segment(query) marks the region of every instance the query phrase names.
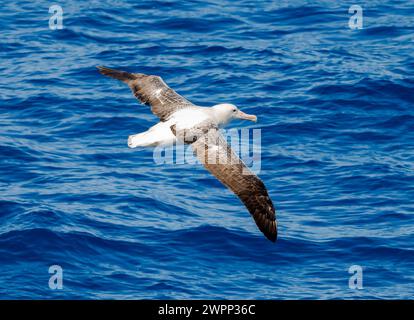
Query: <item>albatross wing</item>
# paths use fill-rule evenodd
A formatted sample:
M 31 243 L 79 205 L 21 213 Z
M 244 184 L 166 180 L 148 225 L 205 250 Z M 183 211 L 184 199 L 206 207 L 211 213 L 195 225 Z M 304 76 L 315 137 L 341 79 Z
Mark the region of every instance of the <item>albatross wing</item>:
M 275 242 L 277 238 L 277 226 L 275 210 L 273 204 L 263 183 L 256 175 L 251 172 L 241 160 L 232 150 L 223 137 L 219 132 L 217 128 L 211 128 L 208 132 L 198 138 L 192 145 L 194 152 L 209 172 L 213 174 L 216 178 L 233 191 L 242 201 L 253 217 L 258 227 L 269 240 Z
M 119 71 L 101 66 L 97 66 L 98 70 L 102 74 L 122 81 L 128 84 L 134 95 L 140 102 L 150 106 L 153 113 L 160 118 L 161 121 L 165 121 L 175 112 L 180 109 L 191 107 L 195 107 L 192 103 L 177 93 L 172 89 L 158 76 L 148 75 L 137 73 L 130 73 L 123 71 Z

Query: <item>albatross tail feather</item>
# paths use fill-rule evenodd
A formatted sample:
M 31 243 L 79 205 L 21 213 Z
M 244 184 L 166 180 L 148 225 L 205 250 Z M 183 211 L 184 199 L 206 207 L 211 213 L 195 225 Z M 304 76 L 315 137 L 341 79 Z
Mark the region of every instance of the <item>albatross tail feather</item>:
M 102 66 L 97 66 L 98 69 L 101 74 L 120 80 L 127 83 L 132 80 L 133 80 L 137 79 L 136 75 L 123 71 L 112 69 Z

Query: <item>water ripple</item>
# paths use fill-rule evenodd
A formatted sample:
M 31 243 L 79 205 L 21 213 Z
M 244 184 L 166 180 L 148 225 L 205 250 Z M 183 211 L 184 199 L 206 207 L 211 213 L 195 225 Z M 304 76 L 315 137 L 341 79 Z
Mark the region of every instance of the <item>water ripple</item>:
M 72 1 L 64 4 L 64 30 L 49 31 L 46 1 L 5 2 L 2 17 L 0 107 L 0 293 L 3 298 L 144 299 L 152 298 L 307 299 L 412 298 L 414 187 L 413 38 L 413 4 L 401 1 L 364 3 L 364 30 L 348 29 L 348 3 L 333 1 L 203 1 Z M 260 122 L 249 127 L 262 129 L 261 175 L 277 208 L 280 237 L 275 245 L 263 238 L 239 200 L 199 166 L 154 164 L 152 151 L 127 149 L 127 136 L 145 130 L 157 120 L 145 106 L 138 105 L 125 85 L 100 76 L 94 66 L 106 65 L 131 71 L 160 75 L 177 91 L 198 104 L 207 106 L 224 101 L 235 103 L 245 111 L 258 114 Z M 364 291 L 348 289 L 348 268 L 356 263 L 364 268 Z M 48 267 L 56 263 L 64 269 L 64 290 L 50 290 Z M 244 128 L 250 124 L 234 123 Z

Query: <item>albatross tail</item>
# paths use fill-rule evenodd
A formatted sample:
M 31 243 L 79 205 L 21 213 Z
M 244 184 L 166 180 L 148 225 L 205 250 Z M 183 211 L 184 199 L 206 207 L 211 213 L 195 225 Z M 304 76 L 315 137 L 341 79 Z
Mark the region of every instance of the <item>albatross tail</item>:
M 151 134 L 147 131 L 148 132 L 144 132 L 133 135 L 128 136 L 128 146 L 131 148 L 141 147 L 145 147 L 156 146 L 156 140 L 154 140 L 151 136 Z
M 128 141 L 128 145 L 130 148 L 143 147 L 166 146 L 170 146 L 174 144 L 177 140 L 175 135 L 171 131 L 169 122 L 160 122 L 152 127 L 148 130 L 144 132 L 129 136 Z
M 108 68 L 103 66 L 97 66 L 98 69 L 101 74 L 120 80 L 126 83 L 130 82 L 129 81 L 137 79 L 137 76 L 131 73 L 126 72 Z

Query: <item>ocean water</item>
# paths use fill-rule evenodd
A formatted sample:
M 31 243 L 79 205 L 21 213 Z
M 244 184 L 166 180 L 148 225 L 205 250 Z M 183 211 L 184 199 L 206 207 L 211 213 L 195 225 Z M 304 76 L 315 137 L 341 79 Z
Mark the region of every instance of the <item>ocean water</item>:
M 380 299 L 413 298 L 414 290 L 414 79 L 414 1 L 234 1 L 218 0 L 196 1 L 12 1 L 1 3 L 0 18 L 0 299 Z M 98 74 L 97 64 L 137 72 L 159 75 L 173 88 L 196 104 L 208 106 L 221 102 L 236 103 L 243 111 L 258 115 L 259 123 L 233 122 L 231 128 L 261 128 L 261 176 L 276 207 L 280 236 L 275 244 L 265 239 L 240 201 L 199 165 L 154 164 L 152 150 L 128 149 L 127 136 L 147 129 L 158 121 L 146 106 L 139 105 L 124 84 Z M 49 7 L 55 3 L 63 8 L 63 29 L 49 29 Z M 350 29 L 348 8 L 355 3 L 363 8 L 363 29 Z M 349 288 L 350 266 L 362 267 L 363 290 Z M 63 289 L 50 289 L 51 265 L 59 265 L 63 271 Z

